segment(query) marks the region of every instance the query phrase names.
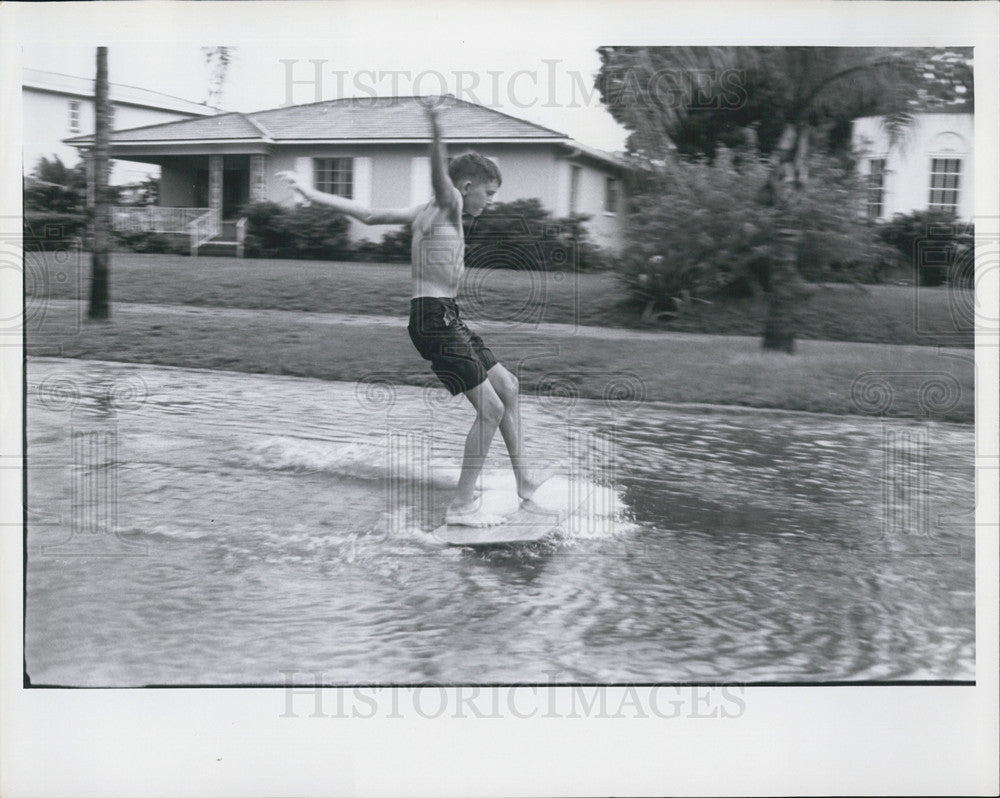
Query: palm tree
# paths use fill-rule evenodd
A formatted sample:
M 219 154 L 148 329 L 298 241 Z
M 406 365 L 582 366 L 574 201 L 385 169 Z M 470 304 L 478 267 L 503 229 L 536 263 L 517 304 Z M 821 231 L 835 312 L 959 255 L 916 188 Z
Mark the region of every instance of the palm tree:
M 757 130 L 770 132 L 769 140 L 760 142 L 762 151 L 770 154 L 769 177 L 758 201 L 777 210 L 780 218 L 790 219 L 797 193 L 807 181 L 810 143 L 821 137 L 817 134 L 865 115 L 885 115 L 892 134 L 905 128 L 915 101 L 927 90 L 923 72 L 936 54 L 927 49 L 780 47 L 606 47 L 599 50 L 603 62 L 595 84 L 613 116 L 631 131 L 628 148 L 639 157 L 660 163 L 668 172 L 676 140 L 701 109 L 721 120 L 728 116 L 752 120 L 747 104 L 757 103 Z M 768 316 L 763 337 L 764 348 L 794 351 L 793 309 L 804 293 L 796 262 L 798 231 L 790 221 L 781 224 L 770 269 Z
M 88 316 L 93 319 L 107 319 L 109 315 L 109 276 L 110 264 L 109 241 L 110 236 L 109 173 L 110 123 L 111 110 L 109 96 L 107 47 L 98 47 L 96 55 L 95 104 L 95 141 L 92 153 L 95 187 L 94 202 L 91 289 Z
M 203 47 L 202 51 L 206 64 L 210 67 L 209 88 L 205 103 L 210 106 L 217 107 L 221 105 L 223 91 L 229 68 L 235 56 L 236 48 L 227 46 L 216 46 L 214 47 Z

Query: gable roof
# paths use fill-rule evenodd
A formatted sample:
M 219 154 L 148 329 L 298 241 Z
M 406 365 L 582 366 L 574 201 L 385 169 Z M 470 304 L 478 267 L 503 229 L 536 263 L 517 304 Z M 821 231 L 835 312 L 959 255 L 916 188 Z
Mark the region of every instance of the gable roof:
M 141 142 L 146 143 L 175 142 L 193 142 L 205 140 L 212 140 L 267 141 L 265 134 L 242 113 L 225 113 L 215 116 L 184 120 L 179 120 L 111 132 L 111 143 Z M 70 143 L 90 143 L 93 139 L 93 133 L 65 140 Z
M 430 133 L 424 107 L 425 97 L 351 98 L 288 106 L 250 113 L 230 112 L 211 117 L 163 123 L 112 132 L 112 143 L 136 143 L 191 142 L 202 140 L 253 140 L 267 143 L 410 140 L 429 141 Z M 466 101 L 448 97 L 439 113 L 446 140 L 456 140 L 569 141 L 566 134 Z M 70 144 L 86 144 L 93 140 L 92 134 L 65 139 Z
M 429 128 L 425 110 L 426 97 L 354 98 L 287 107 L 258 112 L 251 116 L 265 125 L 275 138 L 315 139 L 430 139 Z M 513 139 L 552 138 L 566 139 L 567 135 L 474 103 L 449 97 L 440 111 L 440 120 L 448 138 L 509 138 Z
M 195 145 L 199 143 L 254 145 L 333 143 L 428 143 L 431 137 L 425 110 L 426 97 L 351 98 L 288 106 L 249 113 L 229 112 L 210 117 L 162 123 L 111 132 L 111 143 L 127 149 L 131 146 L 145 149 L 162 145 Z M 545 143 L 557 145 L 571 157 L 598 163 L 619 170 L 628 169 L 628 162 L 619 156 L 581 144 L 563 133 L 448 94 L 439 112 L 446 142 L 481 143 Z M 64 139 L 67 143 L 81 147 L 93 145 L 93 134 Z

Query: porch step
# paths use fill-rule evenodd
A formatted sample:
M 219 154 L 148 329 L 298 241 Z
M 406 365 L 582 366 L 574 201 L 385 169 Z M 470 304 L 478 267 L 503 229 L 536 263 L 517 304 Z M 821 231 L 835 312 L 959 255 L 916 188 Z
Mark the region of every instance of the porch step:
M 198 256 L 221 256 L 236 257 L 237 251 L 237 242 L 233 240 L 212 239 L 198 247 Z

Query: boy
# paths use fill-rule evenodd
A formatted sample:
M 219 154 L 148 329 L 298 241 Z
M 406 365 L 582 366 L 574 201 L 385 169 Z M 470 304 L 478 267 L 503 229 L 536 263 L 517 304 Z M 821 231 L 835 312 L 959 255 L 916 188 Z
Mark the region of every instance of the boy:
M 517 379 L 461 320 L 455 299 L 464 267 L 463 214 L 476 217 L 491 203 L 502 181 L 497 165 L 475 152 L 465 153 L 448 163 L 439 128 L 437 107 L 427 108 L 433 139 L 431 154 L 433 201 L 410 209 L 373 210 L 351 200 L 323 193 L 300 184 L 293 172 L 278 173 L 308 201 L 327 205 L 368 225 L 412 223 L 412 297 L 408 331 L 414 346 L 453 396 L 463 392 L 477 413 L 466 439 L 461 474 L 454 499 L 446 510 L 445 523 L 473 526 L 487 526 L 504 522 L 503 517 L 487 513 L 476 499 L 475 488 L 494 435 L 499 427 L 510 457 L 522 506 L 531 508 L 530 499 L 546 477 L 530 471 L 522 453 Z

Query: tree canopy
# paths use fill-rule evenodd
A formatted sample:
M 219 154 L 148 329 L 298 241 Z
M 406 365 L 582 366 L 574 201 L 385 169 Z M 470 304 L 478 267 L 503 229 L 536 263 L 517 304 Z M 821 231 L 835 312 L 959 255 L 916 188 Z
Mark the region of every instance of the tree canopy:
M 692 180 L 675 153 L 713 158 L 721 146 L 747 148 L 751 162 L 762 154 L 768 161 L 746 213 L 759 212 L 769 228 L 766 247 L 758 252 L 769 300 L 769 310 L 763 338 L 764 348 L 794 351 L 794 311 L 808 293 L 803 288 L 801 264 L 808 226 L 798 214 L 806 201 L 810 167 L 821 168 L 815 149 L 849 152 L 852 120 L 864 116 L 883 115 L 890 138 L 898 138 L 918 111 L 942 108 L 972 109 L 971 51 L 912 48 L 794 47 L 600 47 L 601 66 L 595 84 L 612 116 L 630 131 L 626 149 L 649 168 L 641 170 L 632 210 L 655 208 L 663 197 L 677 198 Z M 632 255 L 644 259 L 643 244 L 662 239 L 665 224 L 679 224 L 661 214 L 648 225 L 630 228 Z M 638 274 L 675 269 L 676 264 L 665 264 L 661 255 L 637 263 Z M 681 265 L 700 279 L 706 261 L 698 257 Z M 827 234 L 835 214 L 825 212 L 822 233 Z M 701 199 L 695 198 L 692 213 L 698 219 Z M 746 249 L 747 241 L 736 241 L 736 247 Z M 849 235 L 850 222 L 839 233 Z M 709 236 L 714 246 L 719 236 Z
M 87 183 L 86 172 L 83 161 L 71 168 L 62 163 L 57 155 L 50 159 L 41 157 L 30 175 L 24 179 L 24 202 L 26 210 L 35 211 L 67 212 L 76 213 L 85 210 Z
M 971 48 L 746 47 L 600 47 L 601 66 L 595 85 L 613 117 L 631 131 L 627 146 L 630 152 L 654 158 L 662 156 L 667 150 L 712 156 L 718 146 L 736 147 L 744 143 L 748 128 L 754 131 L 760 151 L 768 154 L 777 146 L 788 124 L 823 132 L 830 149 L 846 149 L 850 140 L 850 120 L 863 116 L 886 115 L 897 130 L 905 126 L 908 116 L 923 110 L 973 111 L 974 101 Z

